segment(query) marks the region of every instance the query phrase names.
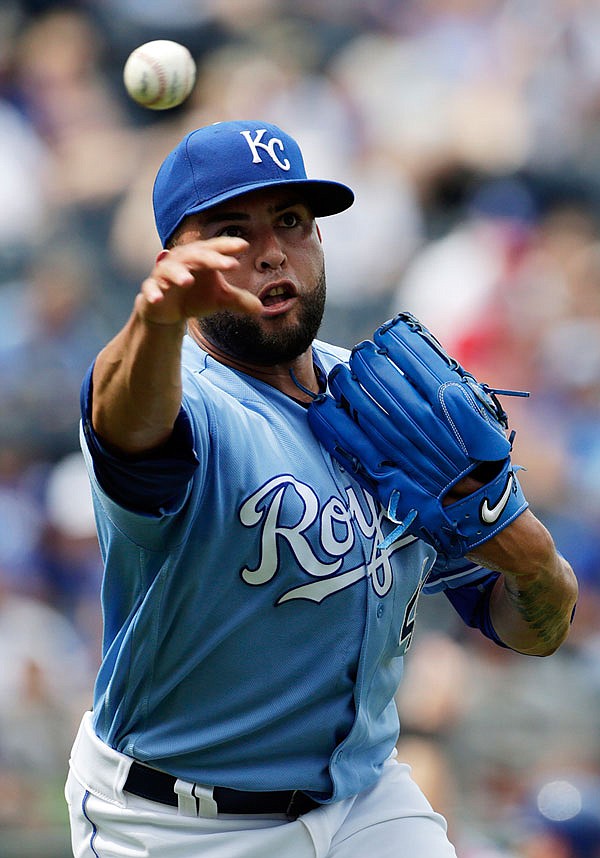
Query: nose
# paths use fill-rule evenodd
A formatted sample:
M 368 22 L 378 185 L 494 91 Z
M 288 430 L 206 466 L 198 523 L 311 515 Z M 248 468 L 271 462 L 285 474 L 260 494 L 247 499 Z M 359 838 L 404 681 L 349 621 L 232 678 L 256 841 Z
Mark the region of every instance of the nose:
M 285 265 L 287 257 L 285 252 L 273 231 L 265 234 L 259 244 L 255 259 L 256 267 L 262 271 L 278 269 Z

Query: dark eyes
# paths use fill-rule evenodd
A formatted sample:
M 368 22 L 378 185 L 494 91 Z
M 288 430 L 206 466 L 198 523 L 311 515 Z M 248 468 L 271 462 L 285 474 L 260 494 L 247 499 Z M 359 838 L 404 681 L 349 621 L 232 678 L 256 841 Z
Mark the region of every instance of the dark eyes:
M 301 215 L 294 211 L 290 210 L 284 212 L 279 216 L 278 225 L 286 229 L 294 228 L 300 225 L 302 221 Z M 218 233 L 219 236 L 234 237 L 246 237 L 245 234 L 248 228 L 244 225 L 236 224 L 232 223 L 223 227 Z
M 227 226 L 220 230 L 218 234 L 219 236 L 234 237 L 242 237 L 242 231 L 240 227 L 232 224 Z
M 281 224 L 287 228 L 290 228 L 298 225 L 300 221 L 299 216 L 295 212 L 291 211 L 287 211 L 282 214 L 281 219 Z

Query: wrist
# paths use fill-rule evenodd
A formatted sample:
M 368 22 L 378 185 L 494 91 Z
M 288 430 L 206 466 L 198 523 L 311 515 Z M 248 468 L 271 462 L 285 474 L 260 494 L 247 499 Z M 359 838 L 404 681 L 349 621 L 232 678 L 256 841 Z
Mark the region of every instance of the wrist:
M 157 329 L 171 330 L 181 334 L 185 333 L 187 322 L 185 318 L 174 317 L 166 313 L 162 307 L 156 307 L 149 302 L 141 292 L 136 297 L 134 304 L 134 314 L 137 320 L 145 326 Z

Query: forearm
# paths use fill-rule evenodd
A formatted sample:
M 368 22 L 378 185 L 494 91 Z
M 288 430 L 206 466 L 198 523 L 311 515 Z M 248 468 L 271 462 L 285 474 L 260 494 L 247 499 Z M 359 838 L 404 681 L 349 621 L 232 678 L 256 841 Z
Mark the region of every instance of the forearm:
M 134 310 L 124 329 L 99 353 L 94 367 L 93 382 L 92 419 L 95 430 L 101 439 L 125 453 L 137 453 L 156 447 L 169 437 L 181 406 L 181 352 L 185 323 L 163 324 L 150 321 Z
M 490 603 L 490 616 L 495 630 L 504 643 L 513 649 L 526 654 L 543 656 L 553 653 L 566 638 L 577 597 L 577 582 L 571 567 L 557 552 L 550 534 L 530 510 L 526 510 L 518 519 L 469 556 L 483 566 L 502 573 L 492 593 Z
M 96 432 L 101 439 L 125 453 L 139 453 L 156 447 L 169 438 L 181 406 L 181 349 L 187 321 L 223 309 L 256 315 L 262 311 L 262 303 L 257 297 L 244 289 L 232 286 L 225 279 L 222 273 L 237 269 L 240 265 L 235 255 L 245 251 L 249 244 L 242 239 L 222 236 L 204 241 L 194 241 L 159 254 L 149 277 L 145 279 L 135 300 L 134 309 L 125 327 L 103 350 L 96 360 L 93 377 L 92 421 Z

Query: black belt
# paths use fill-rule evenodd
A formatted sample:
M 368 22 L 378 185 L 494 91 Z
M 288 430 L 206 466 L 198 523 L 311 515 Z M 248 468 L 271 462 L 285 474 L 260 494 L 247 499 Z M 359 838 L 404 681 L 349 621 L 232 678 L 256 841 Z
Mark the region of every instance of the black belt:
M 296 790 L 263 792 L 250 792 L 215 786 L 213 790 L 213 798 L 216 803 L 219 813 L 236 814 L 285 814 L 292 818 L 296 818 L 319 806 L 317 802 L 304 793 Z M 178 798 L 175 788 L 176 778 L 166 773 L 145 766 L 133 761 L 124 787 L 125 791 L 149 800 L 176 807 L 178 806 Z

